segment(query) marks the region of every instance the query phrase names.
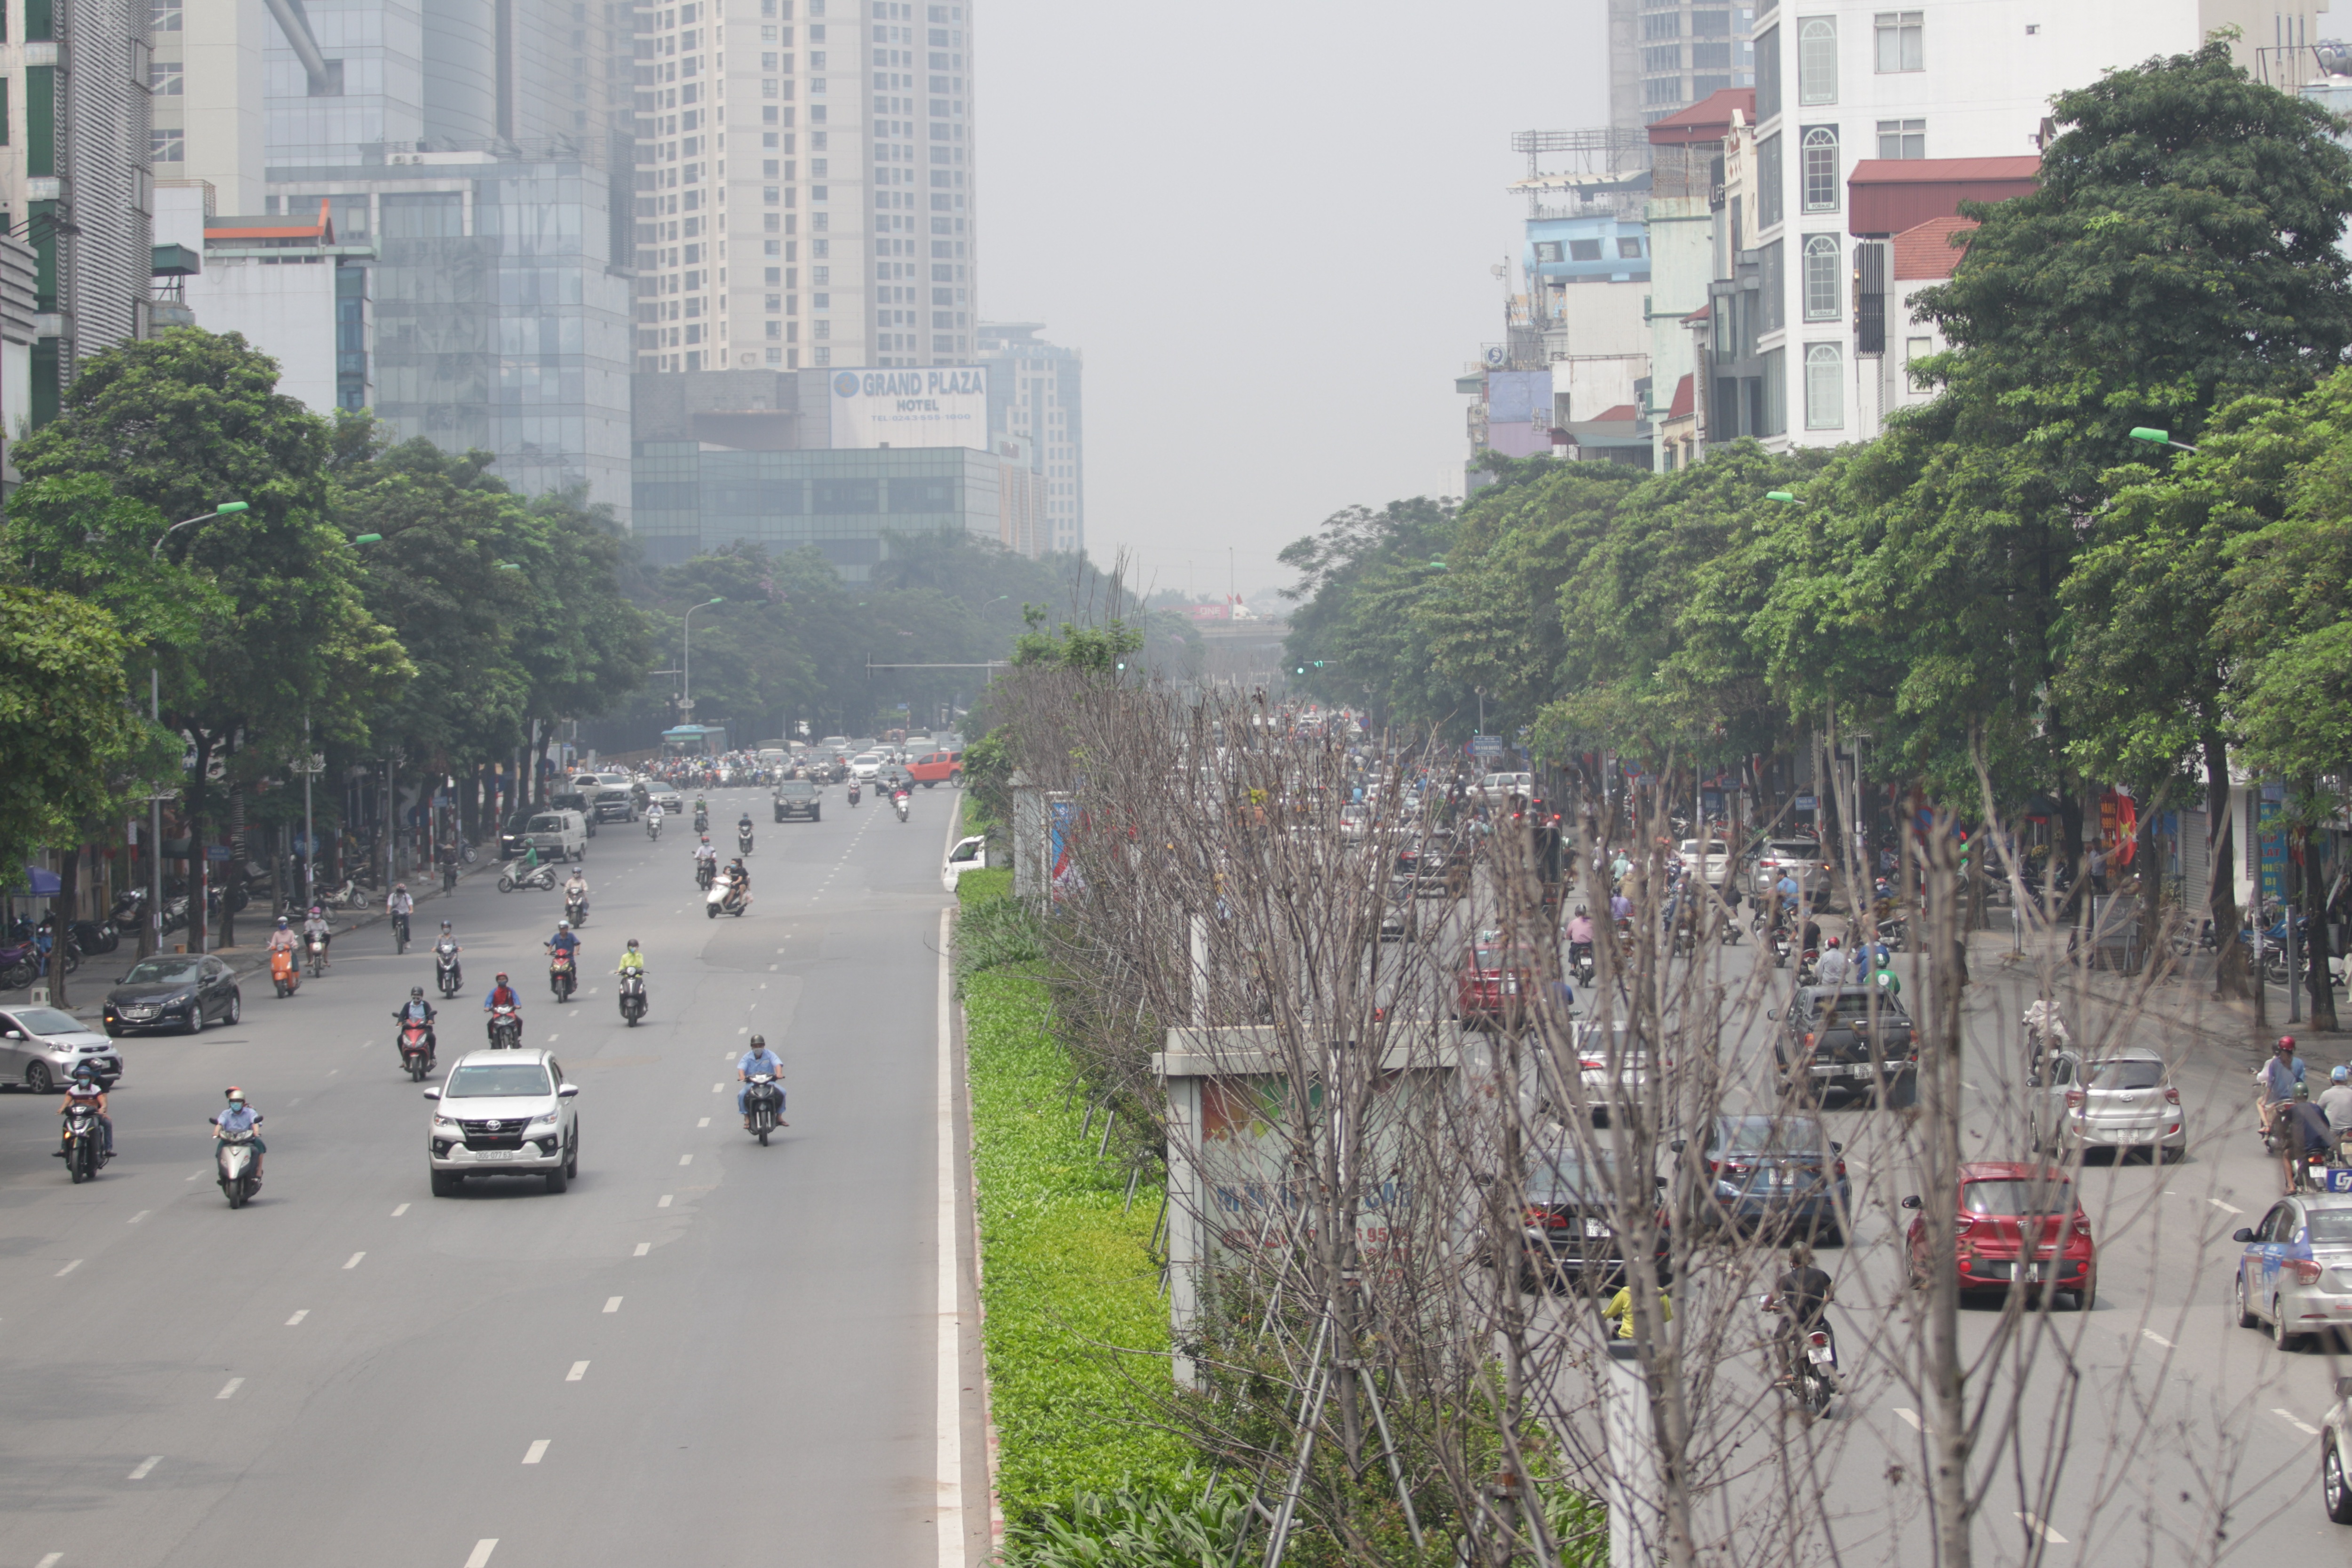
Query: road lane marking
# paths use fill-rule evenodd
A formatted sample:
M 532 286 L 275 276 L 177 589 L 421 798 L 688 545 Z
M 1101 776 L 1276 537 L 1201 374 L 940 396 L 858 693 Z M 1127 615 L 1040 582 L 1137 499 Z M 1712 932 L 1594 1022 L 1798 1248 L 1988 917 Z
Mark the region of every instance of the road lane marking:
M 706 1116 L 698 1120 L 698 1128 L 707 1128 L 710 1123 L 710 1118 Z
M 391 1216 L 394 1218 L 401 1217 L 410 1209 L 411 1204 L 404 1203 L 395 1207 L 392 1212 Z
M 216 1400 L 226 1400 L 231 1398 L 242 1384 L 245 1379 L 238 1377 L 230 1379 L 215 1396 Z
M 606 1314 L 617 1313 L 623 1300 L 622 1296 L 614 1296 L 607 1299 L 603 1308 L 603 1312 Z
M 2212 1205 L 2234 1215 L 2243 1214 L 2243 1210 L 2216 1198 L 2210 1198 L 2206 1201 Z
M 723 1091 L 723 1083 L 719 1082 L 715 1082 L 712 1087 L 712 1093 L 719 1093 Z
M 163 1456 L 149 1456 L 128 1475 L 127 1479 L 133 1482 L 144 1479 L 151 1474 L 161 1461 Z
M 936 1377 L 937 1557 L 941 1568 L 961 1568 L 967 1559 L 961 1470 L 961 1333 L 956 1238 L 957 1208 L 954 1163 L 952 1028 L 950 948 L 953 912 L 941 910 L 936 994 L 936 1197 L 937 1354 Z
M 209 1173 L 196 1172 L 183 1178 L 184 1182 L 193 1182 L 197 1180 L 202 1176 Z
M 131 1216 L 126 1223 L 132 1225 L 138 1224 L 151 1214 L 152 1210 L 142 1210 Z
M 1916 1431 L 1923 1430 L 1918 1415 L 1915 1411 L 1906 1407 L 1895 1407 L 1894 1411 L 1895 1415 Z
M 590 1363 L 588 1361 L 583 1360 L 572 1363 L 566 1376 L 566 1381 L 574 1382 L 582 1381 Z
M 548 1043 L 551 1044 L 556 1042 L 558 1038 L 557 1034 L 551 1033 L 548 1037 Z
M 39 1560 L 37 1568 L 54 1568 L 62 1559 L 65 1554 L 60 1552 L 54 1552 L 47 1554 Z
M 2069 1544 L 2067 1538 L 2052 1529 L 2035 1514 L 2030 1511 L 2021 1511 L 2015 1516 L 2026 1524 L 2029 1530 L 2051 1544 L 2062 1545 Z
M 367 1254 L 363 1251 L 353 1253 L 341 1268 L 347 1271 L 355 1268 Z
M 55 1277 L 61 1278 L 71 1273 L 79 1267 L 84 1260 L 78 1258 L 69 1262 L 58 1271 Z
M 779 965 L 772 963 L 770 966 L 771 972 L 778 971 Z
M 747 1026 L 742 1026 L 738 1029 L 738 1035 L 748 1035 L 749 1031 Z
M 285 1326 L 290 1327 L 299 1325 L 309 1316 L 309 1309 L 296 1310 L 287 1321 Z
M 487 1568 L 499 1538 L 484 1538 L 478 1540 L 463 1568 Z
M 2144 1329 L 2140 1331 L 2142 1337 L 2168 1350 L 2176 1348 L 2172 1342 L 2151 1330 Z
M 661 1194 L 657 1202 L 657 1208 L 667 1208 L 672 1205 L 674 1194 Z
M 637 1243 L 633 1257 L 644 1257 L 648 1255 L 651 1249 L 651 1243 L 647 1242 Z
M 539 1439 L 531 1442 L 521 1462 L 525 1465 L 539 1465 L 551 1445 L 550 1439 Z
M 678 1163 L 680 1166 L 687 1166 L 691 1164 L 693 1154 L 685 1154 L 680 1156 Z
M 2286 1409 L 2274 1407 L 2272 1413 L 2279 1416 L 2305 1435 L 2315 1436 L 2319 1434 L 2319 1428 L 2309 1425 Z

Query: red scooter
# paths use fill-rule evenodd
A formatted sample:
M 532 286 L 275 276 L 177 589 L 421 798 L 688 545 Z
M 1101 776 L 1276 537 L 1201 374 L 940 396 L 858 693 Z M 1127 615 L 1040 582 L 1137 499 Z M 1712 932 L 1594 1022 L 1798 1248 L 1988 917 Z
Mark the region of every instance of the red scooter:
M 433 1031 L 426 1022 L 401 1016 L 399 1020 L 401 1026 L 399 1046 L 402 1065 L 415 1081 L 422 1081 L 433 1067 Z

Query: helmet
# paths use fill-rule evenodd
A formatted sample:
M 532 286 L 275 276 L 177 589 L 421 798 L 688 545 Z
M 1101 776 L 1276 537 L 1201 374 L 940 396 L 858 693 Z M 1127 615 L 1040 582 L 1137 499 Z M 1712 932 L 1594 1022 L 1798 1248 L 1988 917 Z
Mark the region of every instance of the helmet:
M 1589 912 L 1586 906 L 1580 904 L 1576 909 L 1575 912 L 1577 916 L 1587 916 Z
M 499 972 L 496 977 L 497 984 L 503 985 L 508 984 L 509 976 L 504 972 Z
M 700 842 L 706 845 L 709 843 L 709 839 L 708 834 L 703 834 L 700 838 Z
M 2331 1073 L 2332 1081 L 2341 1083 L 2352 1080 L 2352 1067 L 2339 1064 Z
M 78 1080 L 91 1080 L 100 1077 L 95 1062 L 84 1061 L 77 1065 L 72 1076 Z
M 2284 1035 L 2279 1037 L 2274 1046 L 2274 1049 L 2285 1051 L 2292 1053 L 2296 1047 L 2295 1038 L 2291 1035 Z
M 571 922 L 567 920 L 559 921 L 558 930 L 559 933 L 571 931 Z
M 628 939 L 626 945 L 629 950 L 634 951 L 638 949 L 639 945 L 638 939 Z
M 440 922 L 441 930 L 446 932 L 451 931 L 452 927 L 452 921 L 445 919 Z
M 290 923 L 288 917 L 282 915 L 277 918 L 277 927 L 281 930 L 289 929 Z
M 322 916 L 323 912 L 322 907 L 315 904 L 309 910 L 310 917 L 318 918 Z
M 765 1049 L 766 1044 L 763 1036 L 755 1034 L 750 1039 L 750 1048 L 753 1050 Z
M 421 985 L 412 986 L 410 994 L 412 1000 L 422 1000 L 424 993 Z
M 225 1090 L 225 1098 L 229 1103 L 241 1104 L 246 1102 L 246 1095 L 240 1087 L 231 1086 Z
M 404 893 L 407 891 L 404 881 L 400 881 L 395 883 L 394 891 L 398 893 Z

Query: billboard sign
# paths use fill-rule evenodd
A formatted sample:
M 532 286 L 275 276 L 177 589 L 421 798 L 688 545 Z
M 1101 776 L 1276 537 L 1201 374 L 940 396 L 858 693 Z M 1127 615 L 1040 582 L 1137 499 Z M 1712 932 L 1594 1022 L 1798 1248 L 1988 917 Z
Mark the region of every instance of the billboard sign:
M 988 371 L 982 366 L 924 368 L 844 368 L 829 372 L 830 445 L 834 449 L 870 449 L 881 447 L 992 448 L 989 432 Z

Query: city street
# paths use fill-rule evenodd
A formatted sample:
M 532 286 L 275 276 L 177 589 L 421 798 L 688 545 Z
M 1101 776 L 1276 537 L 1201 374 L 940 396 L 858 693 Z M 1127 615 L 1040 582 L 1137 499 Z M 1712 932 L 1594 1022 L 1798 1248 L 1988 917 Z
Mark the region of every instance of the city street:
M 941 847 L 958 795 L 920 790 L 905 826 L 878 800 L 853 812 L 835 789 L 821 824 L 772 822 L 765 790 L 711 791 L 713 841 L 730 847 L 738 813 L 754 816 L 753 907 L 742 919 L 705 920 L 683 824 L 649 844 L 640 826 L 610 822 L 589 846 L 581 995 L 561 1007 L 549 995 L 541 946 L 562 911 L 556 893 L 498 893 L 485 874 L 420 907 L 406 957 L 381 923 L 337 939 L 331 973 L 280 1001 L 264 975 L 245 977 L 243 1024 L 196 1036 L 124 1039 L 126 1078 L 112 1098 L 120 1155 L 93 1184 L 75 1187 L 54 1158 L 56 1097 L 0 1096 L 0 1318 L 9 1346 L 0 1457 L 0 1564 L 303 1568 L 321 1563 L 500 1568 L 616 1562 L 940 1563 L 943 1472 L 962 1468 L 986 1540 L 971 1369 L 941 1363 L 955 1325 L 940 1311 L 940 1161 Z M 446 917 L 465 945 L 466 990 L 443 1006 L 441 1069 L 482 1043 L 481 998 L 503 966 L 524 998 L 525 1045 L 552 1048 L 580 1094 L 581 1174 L 560 1196 L 532 1180 L 470 1184 L 457 1198 L 429 1194 L 424 1146 L 430 1109 L 398 1066 L 389 1015 L 430 973 L 429 934 Z M 207 1122 L 235 1082 L 267 1117 L 267 1184 L 247 1210 L 231 1212 L 213 1181 Z M 762 1149 L 740 1129 L 732 1064 L 755 1030 L 782 1057 L 791 1125 Z M 649 1016 L 633 1030 L 617 1016 L 611 970 L 628 936 L 647 952 Z M 92 1005 L 129 954 L 84 967 L 76 1000 Z M 962 1411 L 943 1466 L 940 1426 Z

